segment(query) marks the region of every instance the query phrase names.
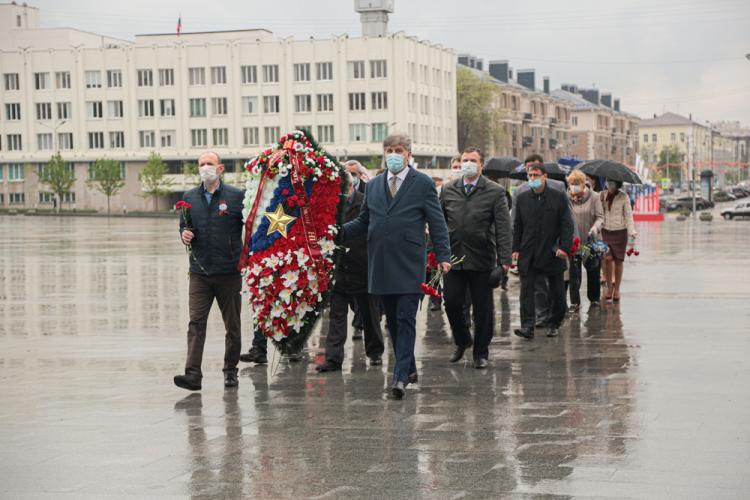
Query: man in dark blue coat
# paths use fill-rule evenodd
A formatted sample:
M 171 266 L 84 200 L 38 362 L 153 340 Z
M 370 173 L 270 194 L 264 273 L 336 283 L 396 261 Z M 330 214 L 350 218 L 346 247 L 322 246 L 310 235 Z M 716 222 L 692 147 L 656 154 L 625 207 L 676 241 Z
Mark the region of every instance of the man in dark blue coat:
M 180 228 L 182 242 L 192 248 L 190 261 L 189 302 L 188 352 L 184 375 L 174 376 L 174 383 L 179 387 L 191 390 L 200 390 L 202 382 L 201 367 L 208 315 L 214 300 L 218 303 L 226 329 L 224 367 L 225 388 L 238 386 L 237 367 L 241 350 L 241 276 L 237 267 L 243 244 L 241 236 L 243 225 L 242 213 L 244 194 L 242 190 L 223 183 L 220 177 L 225 169 L 217 153 L 207 151 L 199 157 L 199 172 L 202 183 L 184 194 L 183 200 L 191 205 L 188 221 L 181 213 Z
M 440 269 L 444 272 L 450 271 L 450 245 L 447 228 L 434 184 L 431 178 L 408 166 L 411 155 L 411 141 L 407 135 L 395 134 L 384 139 L 384 153 L 387 170 L 367 183 L 364 202 L 359 217 L 343 226 L 344 242 L 367 234 L 368 250 L 368 290 L 370 294 L 381 296 L 396 360 L 393 375 L 392 396 L 397 399 L 404 397 L 406 384 L 418 380 L 414 352 L 416 333 L 416 313 L 422 293 L 420 286 L 424 281 L 426 265 L 426 249 L 425 224 L 428 227 Z

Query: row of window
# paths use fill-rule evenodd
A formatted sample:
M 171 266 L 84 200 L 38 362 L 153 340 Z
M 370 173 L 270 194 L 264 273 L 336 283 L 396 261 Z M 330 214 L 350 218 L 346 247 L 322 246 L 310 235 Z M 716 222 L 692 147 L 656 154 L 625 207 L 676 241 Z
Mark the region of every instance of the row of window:
M 156 72 L 152 69 L 136 69 L 137 87 L 169 86 L 175 85 L 175 74 L 173 68 L 160 68 Z M 207 78 L 206 67 L 188 67 L 188 83 L 192 86 L 206 85 L 208 81 L 213 85 L 222 85 L 227 83 L 227 66 L 214 66 L 209 68 L 210 81 Z M 84 81 L 86 88 L 102 88 L 106 82 L 107 88 L 118 88 L 123 86 L 123 75 L 121 70 L 108 70 L 104 72 L 97 70 L 84 71 Z M 52 89 L 53 76 L 56 89 L 72 89 L 71 71 L 51 72 L 37 72 L 33 74 L 34 86 L 36 90 Z M 295 82 L 307 82 L 313 79 L 312 63 L 294 63 L 293 68 L 293 77 Z M 347 71 L 349 79 L 366 79 L 366 62 L 362 60 L 347 62 Z M 319 62 L 314 65 L 315 80 L 328 81 L 334 78 L 332 62 Z M 387 60 L 371 60 L 369 66 L 370 79 L 387 79 Z M 242 84 L 258 84 L 258 67 L 254 65 L 245 65 L 240 67 L 240 80 Z M 279 83 L 279 66 L 275 64 L 261 65 L 262 82 L 267 83 Z M 3 77 L 5 91 L 21 90 L 19 73 L 5 73 Z
M 670 133 L 670 141 L 673 143 L 677 142 L 677 133 Z M 685 142 L 686 136 L 684 132 L 679 133 L 680 142 Z M 657 134 L 651 134 L 651 142 L 655 144 L 657 143 Z M 649 135 L 644 133 L 643 138 L 643 142 L 648 144 L 649 140 Z
M 419 112 L 420 114 L 429 115 L 431 112 L 437 116 L 451 116 L 452 112 L 452 100 L 448 99 L 442 99 L 438 97 L 434 97 L 430 100 L 430 96 L 424 95 L 419 95 L 408 91 L 407 95 L 408 111 L 414 113 Z
M 142 118 L 155 117 L 158 109 L 159 117 L 171 117 L 176 115 L 175 99 L 143 99 L 138 101 L 138 116 Z M 207 98 L 189 98 L 189 117 L 207 117 Z M 313 94 L 294 95 L 294 108 L 297 113 L 313 112 Z M 388 110 L 388 92 L 370 92 L 370 110 Z M 228 97 L 215 97 L 210 100 L 212 116 L 226 116 L 229 112 Z M 349 93 L 349 111 L 363 111 L 367 109 L 366 92 Z M 104 101 L 86 101 L 87 119 L 104 119 Z M 334 110 L 334 94 L 316 94 L 317 112 L 330 112 Z M 242 115 L 252 115 L 258 113 L 258 96 L 242 96 L 241 101 Z M 36 120 L 53 120 L 53 102 L 35 103 Z M 124 118 L 124 105 L 122 100 L 106 101 L 107 118 Z M 274 114 L 280 112 L 280 96 L 263 96 L 263 113 Z M 20 121 L 22 116 L 20 103 L 5 103 L 5 116 L 7 121 Z M 55 108 L 58 120 L 72 120 L 72 102 L 57 102 Z
M 25 204 L 25 193 L 8 193 L 8 205 L 21 205 Z M 38 199 L 40 204 L 48 204 L 52 203 L 55 196 L 52 192 L 38 192 Z M 76 199 L 75 192 L 69 192 L 63 194 L 62 203 L 75 203 Z M 0 205 L 5 205 L 5 197 L 3 193 L 0 193 Z
M 387 135 L 387 123 L 358 123 L 349 125 L 349 142 L 368 142 L 368 136 L 372 142 L 381 142 Z M 125 133 L 120 131 L 100 132 L 87 132 L 87 149 L 125 149 Z M 167 148 L 176 147 L 176 130 L 160 130 L 158 144 L 156 130 L 139 130 L 138 135 L 139 148 Z M 74 149 L 73 132 L 57 133 L 57 144 L 53 143 L 53 133 L 37 133 L 37 147 L 38 151 L 70 150 Z M 229 128 L 214 128 L 210 130 L 211 146 L 226 148 L 229 144 Z M 191 147 L 209 147 L 209 129 L 190 129 Z M 243 146 L 257 146 L 261 144 L 259 127 L 243 127 Z M 335 143 L 334 125 L 322 125 L 317 127 L 317 138 L 322 143 Z M 23 147 L 21 134 L 7 134 L 6 139 L 6 150 L 11 151 L 21 151 Z M 270 144 L 276 142 L 280 136 L 280 127 L 264 127 L 263 144 Z M 298 125 L 294 128 L 311 128 L 305 125 Z M 22 177 L 9 177 L 10 180 L 22 179 Z M 0 171 L 0 181 L 2 176 Z

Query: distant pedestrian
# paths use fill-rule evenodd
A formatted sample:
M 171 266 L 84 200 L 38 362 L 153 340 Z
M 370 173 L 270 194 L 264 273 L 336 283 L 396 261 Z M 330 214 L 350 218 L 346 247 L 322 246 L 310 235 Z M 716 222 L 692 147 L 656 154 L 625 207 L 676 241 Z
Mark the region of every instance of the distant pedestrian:
M 174 376 L 174 383 L 179 387 L 191 390 L 200 390 L 202 386 L 202 374 L 201 367 L 209 312 L 215 299 L 218 303 L 225 326 L 224 387 L 234 387 L 238 386 L 237 367 L 241 350 L 241 276 L 237 267 L 242 248 L 243 209 L 244 191 L 222 182 L 221 175 L 225 168 L 216 152 L 204 152 L 199 158 L 199 169 L 201 184 L 185 193 L 183 200 L 190 204 L 190 227 L 182 214 L 180 220 L 181 242 L 192 247 L 191 255 L 189 289 L 189 314 L 190 318 L 187 335 L 188 352 L 184 375 Z
M 576 169 L 567 176 L 568 193 L 579 235 L 589 242 L 597 241 L 604 219 L 604 213 L 600 197 L 587 186 L 585 175 Z M 569 267 L 570 281 L 569 289 L 570 293 L 571 311 L 577 311 L 580 307 L 580 289 L 582 281 L 582 267 L 586 268 L 587 282 L 587 297 L 591 305 L 598 305 L 600 301 L 600 276 L 601 262 L 598 257 L 592 256 L 584 261 L 579 253 L 570 257 Z
M 620 288 L 622 280 L 625 254 L 629 239 L 634 241 L 637 235 L 634 223 L 632 209 L 629 196 L 621 190 L 622 182 L 607 180 L 607 190 L 602 192 L 600 196 L 603 203 L 604 215 L 602 234 L 603 240 L 609 245 L 609 253 L 605 256 L 604 267 L 604 276 L 607 283 L 607 293 L 606 297 L 608 301 L 620 302 Z
M 539 276 L 545 277 L 549 285 L 549 295 L 551 313 L 548 322 L 548 337 L 556 337 L 566 312 L 565 294 L 563 277 L 573 243 L 574 227 L 568 200 L 564 193 L 548 187 L 545 167 L 540 164 L 533 164 L 527 170 L 530 189 L 520 194 L 516 200 L 516 212 L 513 224 L 513 257 L 518 263 L 519 272 L 521 276 L 521 328 L 515 330 L 515 334 L 530 340 L 535 336 L 535 285 Z

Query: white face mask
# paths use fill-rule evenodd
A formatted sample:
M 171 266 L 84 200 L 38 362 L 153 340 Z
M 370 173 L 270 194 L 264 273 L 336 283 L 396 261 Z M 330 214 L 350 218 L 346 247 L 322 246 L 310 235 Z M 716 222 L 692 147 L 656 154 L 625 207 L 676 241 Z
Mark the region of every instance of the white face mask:
M 210 184 L 214 183 L 218 178 L 217 167 L 213 165 L 201 165 L 199 168 L 199 174 L 202 182 Z
M 583 186 L 577 185 L 571 185 L 570 188 L 571 193 L 576 194 L 580 194 L 583 190 Z
M 461 171 L 464 177 L 476 177 L 478 170 L 478 166 L 476 162 L 466 161 L 467 162 L 462 162 L 461 167 Z

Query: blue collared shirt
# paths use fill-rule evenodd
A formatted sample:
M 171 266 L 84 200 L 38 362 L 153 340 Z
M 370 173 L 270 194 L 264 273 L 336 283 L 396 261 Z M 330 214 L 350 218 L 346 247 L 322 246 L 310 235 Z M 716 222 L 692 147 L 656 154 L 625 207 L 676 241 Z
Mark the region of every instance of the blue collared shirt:
M 206 188 L 204 183 L 201 183 L 201 189 L 204 197 L 208 205 L 209 203 L 210 206 L 213 196 L 219 193 L 222 187 L 222 183 L 220 180 L 219 183 L 214 193 L 210 193 Z

